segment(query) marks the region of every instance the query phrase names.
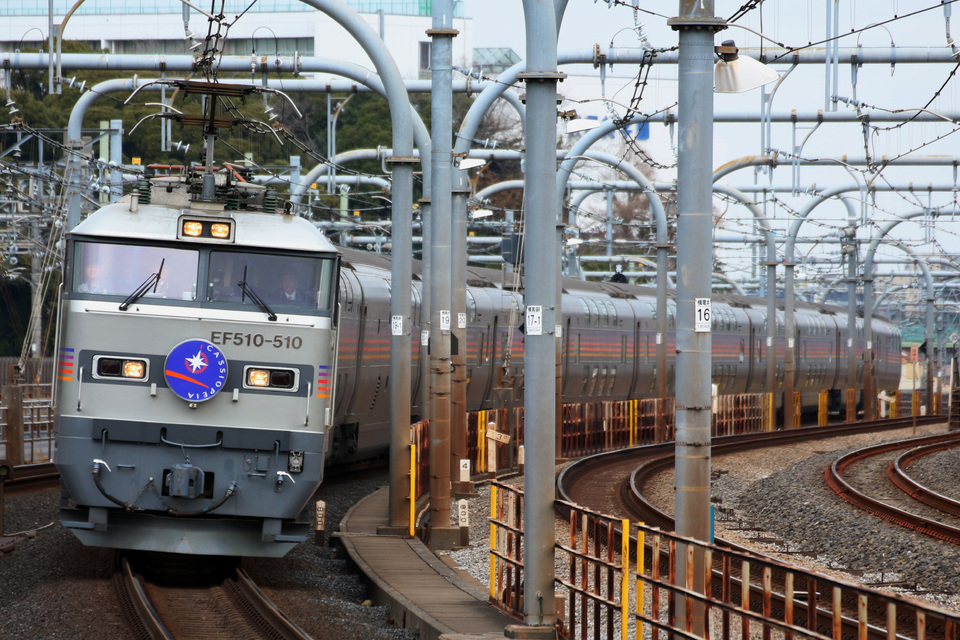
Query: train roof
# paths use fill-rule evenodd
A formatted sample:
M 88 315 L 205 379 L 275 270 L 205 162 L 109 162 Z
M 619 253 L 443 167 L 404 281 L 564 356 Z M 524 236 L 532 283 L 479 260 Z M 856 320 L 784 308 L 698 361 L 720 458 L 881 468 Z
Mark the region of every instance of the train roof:
M 653 287 L 625 284 L 602 281 L 589 281 L 570 278 L 562 278 L 563 293 L 572 295 L 601 296 L 628 299 L 655 298 L 657 290 Z M 382 270 L 388 275 L 391 268 L 391 254 L 379 254 L 357 249 L 338 247 L 343 256 L 343 265 L 354 270 Z M 466 271 L 468 286 L 495 287 L 510 289 L 522 287 L 522 278 L 515 288 L 513 281 L 507 281 L 504 272 L 495 269 L 468 267 Z M 753 308 L 766 312 L 766 298 L 729 294 L 719 294 L 715 293 L 711 296 L 714 301 L 736 308 Z M 847 309 L 838 306 L 807 302 L 798 300 L 795 305 L 796 311 L 846 317 Z M 415 260 L 412 263 L 412 272 L 414 280 L 422 280 L 422 262 Z M 676 289 L 668 289 L 667 298 L 672 301 L 676 301 Z M 777 311 L 784 311 L 784 300 L 779 298 L 775 302 Z M 887 320 L 876 313 L 874 319 Z M 858 310 L 857 317 L 862 319 L 862 313 Z
M 129 203 L 119 202 L 105 206 L 92 214 L 74 228 L 70 233 L 83 236 L 156 242 L 177 241 L 178 222 L 181 216 L 229 218 L 236 221 L 234 242 L 229 246 L 239 246 L 317 252 L 337 252 L 337 248 L 309 221 L 293 215 L 256 213 L 237 211 L 208 211 L 196 209 L 140 204 L 137 211 L 131 211 Z

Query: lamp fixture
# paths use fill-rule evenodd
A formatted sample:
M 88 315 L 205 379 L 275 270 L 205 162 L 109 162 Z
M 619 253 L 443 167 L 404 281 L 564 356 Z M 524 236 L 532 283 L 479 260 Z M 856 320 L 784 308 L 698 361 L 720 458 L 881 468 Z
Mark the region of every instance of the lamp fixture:
M 459 163 L 459 170 L 466 170 L 479 167 L 484 165 L 487 162 L 478 158 L 463 158 Z
M 780 77 L 779 73 L 762 63 L 748 56 L 740 57 L 734 40 L 726 40 L 714 50 L 721 57 L 715 67 L 715 93 L 741 93 L 775 81 Z
M 599 127 L 601 123 L 598 119 L 582 118 L 574 118 L 566 122 L 566 133 L 570 134 L 592 129 Z

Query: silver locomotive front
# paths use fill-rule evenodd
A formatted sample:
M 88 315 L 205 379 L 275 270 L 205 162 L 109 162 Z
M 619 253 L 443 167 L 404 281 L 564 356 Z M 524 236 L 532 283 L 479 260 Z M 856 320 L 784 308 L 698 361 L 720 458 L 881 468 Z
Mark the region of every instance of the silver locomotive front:
M 226 211 L 207 202 L 181 207 L 117 204 L 100 209 L 69 233 L 58 333 L 57 410 L 57 463 L 66 493 L 60 519 L 87 545 L 193 554 L 280 556 L 309 535 L 308 502 L 323 478 L 327 427 L 332 422 L 337 333 L 335 310 L 339 262 L 335 248 L 308 222 L 295 216 Z

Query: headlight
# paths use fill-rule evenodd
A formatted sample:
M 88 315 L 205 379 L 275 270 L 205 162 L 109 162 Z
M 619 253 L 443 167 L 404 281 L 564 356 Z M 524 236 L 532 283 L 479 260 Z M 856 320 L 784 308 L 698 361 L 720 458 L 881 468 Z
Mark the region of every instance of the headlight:
M 200 237 L 203 230 L 203 223 L 196 221 L 185 221 L 183 224 L 183 235 L 193 237 Z
M 220 223 L 215 223 L 211 225 L 211 234 L 214 238 L 227 239 L 230 237 L 230 227 L 228 224 Z
M 247 385 L 255 387 L 265 387 L 269 386 L 270 378 L 270 372 L 263 369 L 249 369 L 247 372 Z
M 234 220 L 227 218 L 210 218 L 182 217 L 179 221 L 177 237 L 181 239 L 187 239 L 205 242 L 234 242 Z
M 146 367 L 144 362 L 139 360 L 124 360 L 122 368 L 122 373 L 123 377 L 141 379 L 145 377 L 145 373 Z

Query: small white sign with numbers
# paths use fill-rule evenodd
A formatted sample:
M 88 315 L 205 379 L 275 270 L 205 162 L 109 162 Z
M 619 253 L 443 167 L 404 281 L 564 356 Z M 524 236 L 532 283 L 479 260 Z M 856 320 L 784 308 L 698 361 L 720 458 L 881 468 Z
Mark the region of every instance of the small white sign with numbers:
M 451 314 L 450 310 L 440 310 L 440 327 L 441 331 L 449 331 L 451 327 Z
M 458 329 L 466 329 L 467 325 L 467 313 L 458 313 Z
M 401 336 L 403 333 L 403 316 L 399 315 L 394 315 L 391 319 L 391 330 L 393 336 Z
M 695 298 L 695 321 L 694 332 L 705 332 L 709 333 L 711 330 L 711 319 L 712 307 L 710 298 Z
M 542 305 L 532 305 L 526 307 L 526 335 L 531 336 L 538 336 L 543 335 L 543 330 Z

